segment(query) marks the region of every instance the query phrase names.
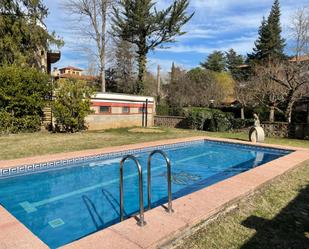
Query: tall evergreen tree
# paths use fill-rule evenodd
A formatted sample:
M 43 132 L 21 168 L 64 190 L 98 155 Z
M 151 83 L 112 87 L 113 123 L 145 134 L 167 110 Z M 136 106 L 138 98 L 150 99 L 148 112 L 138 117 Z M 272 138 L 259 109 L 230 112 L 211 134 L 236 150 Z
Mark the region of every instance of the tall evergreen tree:
M 138 78 L 134 93 L 142 93 L 144 88 L 146 73 L 147 55 L 149 51 L 161 46 L 165 43 L 174 42 L 176 36 L 185 34 L 180 30 L 191 18 L 194 14 L 187 15 L 186 11 L 189 4 L 189 0 L 174 0 L 172 4 L 165 9 L 158 11 L 155 7 L 156 4 L 154 0 L 120 0 L 120 8 L 114 8 L 113 27 L 115 34 L 124 40 L 136 45 L 137 49 L 138 73 Z
M 44 21 L 48 14 L 48 10 L 41 0 L 22 0 L 24 1 L 0 0 L 0 65 L 7 64 L 13 64 L 24 65 L 26 64 L 40 68 L 41 61 L 40 54 L 42 49 L 48 49 L 50 44 L 55 44 L 58 46 L 62 46 L 62 41 L 56 37 L 54 33 L 48 33 Z
M 267 21 L 269 27 L 270 37 L 270 42 L 269 46 L 271 50 L 271 56 L 272 58 L 283 59 L 286 57 L 284 53 L 285 43 L 285 39 L 283 39 L 281 35 L 282 31 L 280 20 L 281 15 L 280 6 L 279 0 L 275 0 L 272 7 L 270 14 Z
M 255 46 L 253 49 L 253 53 L 248 55 L 248 58 L 251 60 L 259 61 L 270 57 L 270 52 L 271 52 L 269 48 L 270 40 L 270 30 L 267 22 L 264 16 L 263 18 L 260 27 L 259 26 L 258 36 L 257 40 L 255 42 Z
M 251 61 L 257 62 L 264 63 L 265 61 L 269 63 L 274 60 L 281 60 L 285 58 L 284 50 L 285 46 L 285 40 L 281 37 L 282 30 L 280 22 L 280 16 L 281 16 L 279 0 L 274 0 L 270 13 L 267 19 L 263 18 L 258 34 L 258 38 L 255 43 L 255 48 L 253 48 L 253 53 L 248 56 Z
M 210 54 L 205 62 L 201 63 L 201 66 L 205 68 L 206 69 L 217 72 L 221 72 L 225 70 L 226 68 L 226 61 L 224 53 L 220 51 L 214 51 L 214 52 Z

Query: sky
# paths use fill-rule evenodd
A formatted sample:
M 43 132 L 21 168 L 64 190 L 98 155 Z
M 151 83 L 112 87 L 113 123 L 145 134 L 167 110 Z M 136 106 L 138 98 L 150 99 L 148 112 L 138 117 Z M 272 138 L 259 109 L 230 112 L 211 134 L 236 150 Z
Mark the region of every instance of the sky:
M 177 43 L 166 44 L 166 48 L 151 51 L 148 56 L 148 70 L 154 71 L 159 63 L 164 72 L 169 72 L 172 62 L 185 69 L 193 68 L 199 66 L 200 62 L 204 61 L 211 52 L 215 50 L 226 51 L 231 48 L 244 55 L 251 52 L 257 37 L 257 33 L 263 16 L 268 16 L 273 0 L 190 0 L 190 5 L 187 13 L 195 13 L 192 19 L 182 29 L 188 33 L 184 35 L 176 38 Z M 62 67 L 69 65 L 87 69 L 89 63 L 88 57 L 80 52 L 79 48 L 86 45 L 91 48 L 91 43 L 80 36 L 77 31 L 72 28 L 72 19 L 64 9 L 62 5 L 63 0 L 43 0 L 50 11 L 46 23 L 49 31 L 54 31 L 64 40 L 65 44 L 61 49 L 62 56 L 60 61 L 52 66 Z M 282 13 L 281 20 L 283 31 L 283 36 L 287 41 L 286 53 L 290 53 L 290 27 L 291 17 L 298 7 L 309 6 L 308 0 L 280 0 Z M 155 0 L 157 3 L 157 9 L 166 8 L 173 0 Z

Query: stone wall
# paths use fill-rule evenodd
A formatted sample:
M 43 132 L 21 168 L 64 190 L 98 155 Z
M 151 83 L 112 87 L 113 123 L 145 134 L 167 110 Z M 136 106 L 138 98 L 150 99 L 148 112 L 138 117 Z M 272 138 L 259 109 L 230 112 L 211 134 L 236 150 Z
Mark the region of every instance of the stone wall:
M 268 122 L 264 122 L 264 123 L 260 125 L 262 126 L 265 132 L 266 136 L 283 137 L 289 137 L 289 124 L 285 122 L 276 122 L 272 123 Z
M 88 127 L 89 130 L 100 130 L 114 128 L 133 127 L 138 126 L 142 126 L 142 116 L 141 114 L 117 115 L 113 114 L 115 115 L 90 115 L 86 117 L 86 123 Z M 148 127 L 149 127 L 153 126 L 154 122 L 153 115 L 149 113 L 148 118 Z
M 154 119 L 154 125 L 160 127 L 178 128 L 188 128 L 188 126 L 185 117 L 171 116 L 155 116 Z

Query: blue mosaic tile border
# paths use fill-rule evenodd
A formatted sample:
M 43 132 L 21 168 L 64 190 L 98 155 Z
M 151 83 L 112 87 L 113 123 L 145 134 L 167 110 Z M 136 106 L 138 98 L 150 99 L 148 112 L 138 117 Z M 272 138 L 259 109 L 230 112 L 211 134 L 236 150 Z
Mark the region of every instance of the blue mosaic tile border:
M 163 145 L 142 148 L 138 149 L 126 150 L 118 152 L 105 153 L 94 155 L 82 157 L 73 158 L 69 159 L 45 162 L 33 164 L 16 166 L 2 169 L 0 169 L 0 179 L 16 176 L 23 175 L 40 172 L 48 171 L 50 170 L 73 166 L 78 163 L 89 162 L 100 160 L 111 159 L 123 156 L 147 152 L 158 149 L 164 150 L 165 149 L 175 148 L 179 148 L 187 146 L 193 144 L 201 144 L 205 142 L 204 140 L 197 140 L 195 141 L 183 142 L 179 143 Z
M 265 147 L 256 146 L 252 145 L 240 144 L 229 142 L 224 142 L 205 139 L 200 140 L 186 142 L 183 142 L 171 144 L 155 146 L 143 148 L 138 149 L 126 150 L 118 152 L 105 153 L 94 155 L 54 161 L 38 163 L 35 164 L 23 165 L 0 169 L 0 179 L 17 176 L 47 171 L 68 167 L 73 167 L 77 164 L 85 162 L 90 162 L 100 160 L 111 159 L 124 156 L 130 154 L 136 154 L 140 153 L 149 152 L 156 149 L 161 149 L 161 150 L 174 148 L 178 148 L 185 147 L 189 145 L 195 145 L 202 144 L 206 142 L 218 145 L 230 145 L 234 147 L 238 147 L 247 149 L 250 148 L 256 150 L 268 151 L 275 153 L 288 154 L 293 151 L 288 150 Z
M 240 143 L 217 141 L 205 139 L 206 142 L 211 144 L 222 145 L 231 145 L 231 146 L 240 148 L 245 149 L 253 149 L 257 151 L 260 151 L 273 153 L 277 153 L 285 155 L 289 154 L 292 152 L 294 152 L 294 150 L 283 149 L 270 147 L 266 146 L 261 146 L 245 144 Z

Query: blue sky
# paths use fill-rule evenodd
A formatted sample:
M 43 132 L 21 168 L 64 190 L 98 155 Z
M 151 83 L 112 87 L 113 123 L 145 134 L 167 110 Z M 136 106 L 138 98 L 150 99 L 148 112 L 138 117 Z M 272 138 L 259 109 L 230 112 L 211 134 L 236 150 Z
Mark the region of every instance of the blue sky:
M 168 71 L 173 62 L 182 67 L 188 69 L 198 66 L 201 61 L 205 60 L 208 54 L 214 50 L 220 50 L 225 51 L 233 47 L 238 53 L 245 54 L 251 51 L 257 36 L 257 31 L 263 16 L 267 16 L 270 10 L 273 0 L 191 0 L 190 5 L 189 12 L 195 12 L 194 16 L 188 24 L 183 29 L 188 33 L 177 38 L 177 43 L 169 44 L 167 49 L 159 49 L 150 53 L 148 57 L 148 69 L 152 71 L 156 68 L 157 64 L 161 65 L 164 71 Z M 65 40 L 65 46 L 61 49 L 62 57 L 60 62 L 54 65 L 60 67 L 69 65 L 76 66 L 86 69 L 88 66 L 88 61 L 87 56 L 83 55 L 79 50 L 81 44 L 91 47 L 91 44 L 86 40 L 81 38 L 79 34 L 71 27 L 72 25 L 70 18 L 61 6 L 62 0 L 44 0 L 45 3 L 49 9 L 50 14 L 46 21 L 47 26 L 50 31 L 54 31 Z M 283 36 L 289 41 L 289 24 L 291 20 L 291 16 L 296 9 L 303 6 L 308 5 L 308 0 L 281 0 L 281 8 L 282 14 L 281 21 L 283 29 Z M 163 8 L 169 5 L 173 1 L 169 0 L 156 0 L 158 8 Z M 289 54 L 289 46 L 286 49 Z

